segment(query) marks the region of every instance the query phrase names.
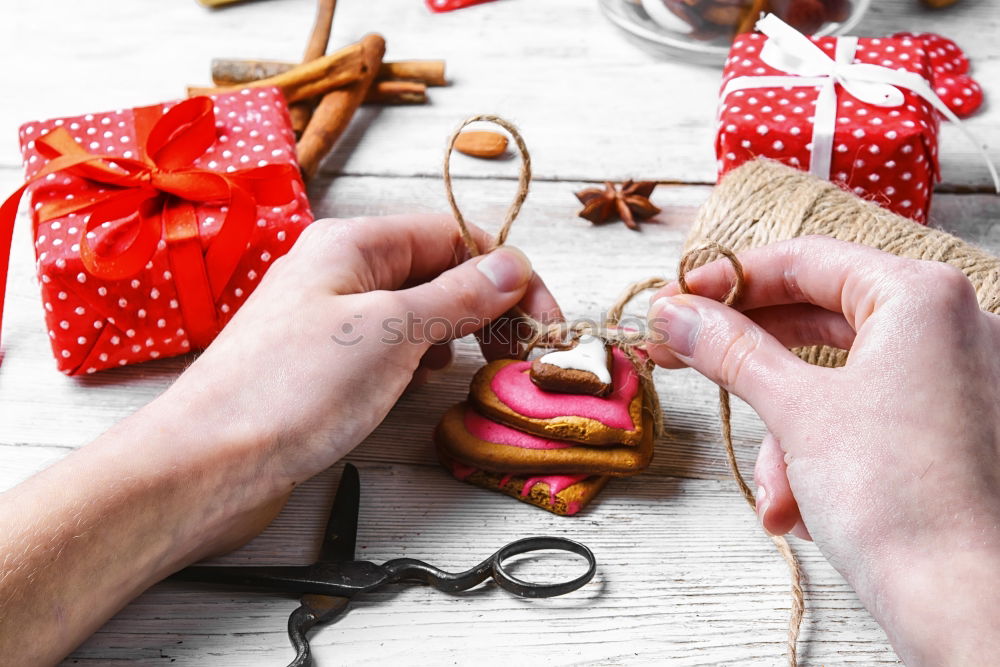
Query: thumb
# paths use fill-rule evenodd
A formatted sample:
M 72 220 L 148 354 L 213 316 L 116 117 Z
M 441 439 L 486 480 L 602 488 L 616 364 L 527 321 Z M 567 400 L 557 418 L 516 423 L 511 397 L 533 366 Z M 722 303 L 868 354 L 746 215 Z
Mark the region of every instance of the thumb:
M 485 255 L 474 258 L 444 272 L 431 281 L 399 292 L 404 299 L 405 306 L 413 316 L 424 321 L 424 329 L 428 343 L 440 343 L 472 333 L 481 328 L 488 320 L 499 316 L 517 304 L 524 295 L 533 275 L 531 264 L 522 252 L 510 246 L 502 246 Z
M 801 378 L 811 375 L 815 369 L 796 357 L 776 339 L 740 312 L 716 301 L 693 295 L 677 295 L 658 299 L 651 305 L 648 317 L 649 331 L 647 348 L 651 359 L 659 365 L 676 367 L 677 359 L 750 404 L 766 422 L 787 413 L 791 395 L 802 397 Z

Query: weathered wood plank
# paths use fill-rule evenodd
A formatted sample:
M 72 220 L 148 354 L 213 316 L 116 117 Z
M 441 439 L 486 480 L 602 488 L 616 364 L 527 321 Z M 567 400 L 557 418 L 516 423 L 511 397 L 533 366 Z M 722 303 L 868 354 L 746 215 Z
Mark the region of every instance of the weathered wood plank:
M 633 47 L 601 14 L 596 1 L 498 2 L 451 14 L 433 15 L 419 2 L 354 2 L 339 5 L 332 43 L 343 44 L 375 29 L 386 35 L 390 58 L 437 57 L 447 58 L 452 87 L 431 90 L 431 105 L 365 110 L 325 165 L 327 172 L 361 175 L 439 175 L 442 141 L 460 120 L 475 113 L 498 113 L 518 123 L 530 143 L 537 178 L 575 180 L 642 178 L 701 183 L 714 183 L 713 122 L 719 78 L 718 69 L 695 67 L 681 60 L 660 60 Z M 216 56 L 299 57 L 313 16 L 312 0 L 270 0 L 209 12 L 191 2 L 80 3 L 66 0 L 43 3 L 17 3 L 6 10 L 1 36 L 5 44 L 25 44 L 31 56 L 5 72 L 7 89 L 16 91 L 0 109 L 0 165 L 18 165 L 15 128 L 24 121 L 163 101 L 182 95 L 186 84 L 208 81 L 210 59 Z M 884 34 L 906 29 L 944 32 L 967 48 L 974 61 L 974 72 L 982 82 L 1000 80 L 1000 45 L 982 37 L 1000 31 L 1000 14 L 990 2 L 968 2 L 946 12 L 921 11 L 912 0 L 877 1 L 859 31 L 864 34 Z M 942 129 L 941 161 L 945 188 L 987 185 L 988 173 L 967 141 L 951 126 Z M 994 161 L 1000 163 L 1000 106 L 993 103 L 967 123 L 990 148 Z M 456 157 L 455 174 L 509 177 L 512 165 Z M 91 25 L 102 36 L 82 42 L 80 25 Z
M 22 214 L 16 233 L 3 341 L 4 360 L 0 370 L 0 442 L 74 447 L 89 440 L 160 393 L 185 365 L 189 359 L 164 360 L 115 370 L 82 379 L 65 378 L 54 370 L 32 273 L 27 217 Z M 577 204 L 571 193 L 584 183 L 537 183 L 510 238 L 527 252 L 570 318 L 599 317 L 628 283 L 653 275 L 673 275 L 690 218 L 709 192 L 706 186 L 660 186 L 653 199 L 665 210 L 656 224 L 647 224 L 639 235 L 620 225 L 594 227 L 574 216 Z M 716 393 L 714 387 L 691 371 L 657 372 L 656 380 L 666 415 L 668 434 L 659 442 L 653 472 L 689 477 L 728 478 L 718 437 Z M 421 463 L 434 461 L 429 438 L 437 417 L 466 394 L 469 379 L 482 361 L 473 345 L 462 341 L 454 368 L 435 377 L 428 386 L 403 398 L 389 418 L 357 452 L 357 456 L 371 461 Z M 344 177 L 333 180 L 322 179 L 315 184 L 317 215 L 347 217 L 385 213 L 441 211 L 444 207 L 438 179 Z M 990 249 L 1000 250 L 1000 199 L 991 196 L 940 195 L 935 200 L 932 219 Z M 501 219 L 513 184 L 472 179 L 457 182 L 458 197 L 471 220 L 486 223 Z M 735 434 L 741 465 L 750 467 L 763 431 L 752 411 L 736 402 Z M 0 170 L 0 187 L 13 188 L 18 174 L 13 170 Z M 631 312 L 640 315 L 645 305 L 640 297 Z M 571 238 L 576 256 L 564 252 Z
M 651 475 L 611 483 L 600 503 L 576 519 L 561 518 L 453 480 L 439 468 L 362 464 L 362 503 L 359 553 L 374 561 L 404 556 L 426 559 L 446 569 L 466 568 L 508 541 L 532 534 L 566 535 L 590 545 L 600 561 L 599 574 L 590 585 L 563 598 L 529 601 L 516 599 L 494 586 L 452 597 L 420 586 L 398 585 L 365 597 L 339 622 L 314 634 L 317 664 L 377 664 L 438 665 L 447 662 L 497 664 L 527 657 L 557 666 L 584 663 L 708 665 L 724 664 L 771 665 L 781 662 L 788 602 L 787 571 L 740 498 L 724 481 L 670 479 Z M 71 665 L 112 660 L 138 664 L 170 659 L 181 665 L 281 665 L 289 656 L 283 624 L 295 601 L 257 593 L 198 589 L 190 584 L 166 583 L 153 588 L 120 613 L 66 662 Z M 896 664 L 882 633 L 863 610 L 850 590 L 811 545 L 796 543 L 809 577 L 810 604 L 802 650 L 807 664 Z M 302 544 L 315 546 L 336 471 L 330 470 L 297 490 L 290 505 L 271 528 L 246 548 L 219 560 L 227 563 L 302 562 Z M 542 578 L 552 573 L 534 561 L 518 574 Z

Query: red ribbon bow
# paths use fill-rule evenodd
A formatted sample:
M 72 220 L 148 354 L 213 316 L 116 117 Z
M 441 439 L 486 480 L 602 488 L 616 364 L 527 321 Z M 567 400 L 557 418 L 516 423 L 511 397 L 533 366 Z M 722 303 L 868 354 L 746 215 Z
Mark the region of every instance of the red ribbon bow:
M 12 232 L 19 201 L 28 185 L 61 170 L 109 187 L 89 200 L 72 199 L 45 201 L 37 212 L 39 222 L 49 221 L 72 213 L 90 212 L 79 239 L 80 257 L 87 272 L 104 280 L 120 280 L 137 274 L 149 263 L 162 239 L 165 243 L 183 317 L 193 347 L 205 347 L 219 330 L 215 304 L 247 248 L 255 222 L 256 207 L 282 205 L 294 198 L 297 170 L 290 164 L 268 165 L 223 174 L 191 166 L 216 140 L 214 105 L 208 97 L 195 97 L 179 103 L 164 114 L 160 106 L 134 109 L 139 159 L 89 153 L 61 126 L 35 140 L 37 148 L 50 161 L 0 206 L 0 328 Z M 213 201 L 229 207 L 215 237 L 203 248 L 194 205 Z M 125 243 L 103 242 L 123 238 Z

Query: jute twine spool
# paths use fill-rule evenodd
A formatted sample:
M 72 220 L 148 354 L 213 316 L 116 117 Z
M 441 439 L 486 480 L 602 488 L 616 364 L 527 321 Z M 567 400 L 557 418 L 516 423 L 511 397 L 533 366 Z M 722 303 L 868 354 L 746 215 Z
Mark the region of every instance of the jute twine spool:
M 726 175 L 700 210 L 686 243 L 686 250 L 713 241 L 736 252 L 795 237 L 818 234 L 866 245 L 904 257 L 945 262 L 962 270 L 975 287 L 981 309 L 1000 313 L 1000 260 L 948 233 L 926 227 L 891 212 L 873 203 L 861 200 L 831 183 L 773 161 L 761 159 L 744 165 Z M 818 365 L 834 367 L 845 364 L 847 352 L 834 348 L 817 346 L 795 350 L 803 359 Z M 692 266 L 698 266 L 716 257 L 701 253 L 692 260 Z

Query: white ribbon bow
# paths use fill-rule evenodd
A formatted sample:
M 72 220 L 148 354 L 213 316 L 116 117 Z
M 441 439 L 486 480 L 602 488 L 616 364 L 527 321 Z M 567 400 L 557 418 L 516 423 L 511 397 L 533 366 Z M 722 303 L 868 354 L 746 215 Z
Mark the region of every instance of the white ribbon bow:
M 985 148 L 938 96 L 924 78 L 915 73 L 871 64 L 854 62 L 858 41 L 857 37 L 837 37 L 835 59 L 831 59 L 819 46 L 773 14 L 767 14 L 757 22 L 756 28 L 768 38 L 761 49 L 760 58 L 765 64 L 789 74 L 785 76 L 742 76 L 729 80 L 722 93 L 723 102 L 731 92 L 745 89 L 774 87 L 811 86 L 819 88 L 813 123 L 812 147 L 809 172 L 821 178 L 829 179 L 837 112 L 836 84 L 840 84 L 846 92 L 861 101 L 875 106 L 888 107 L 902 106 L 905 99 L 900 87 L 910 90 L 924 99 L 956 126 L 975 146 L 987 165 L 997 192 L 1000 193 L 1000 177 Z

